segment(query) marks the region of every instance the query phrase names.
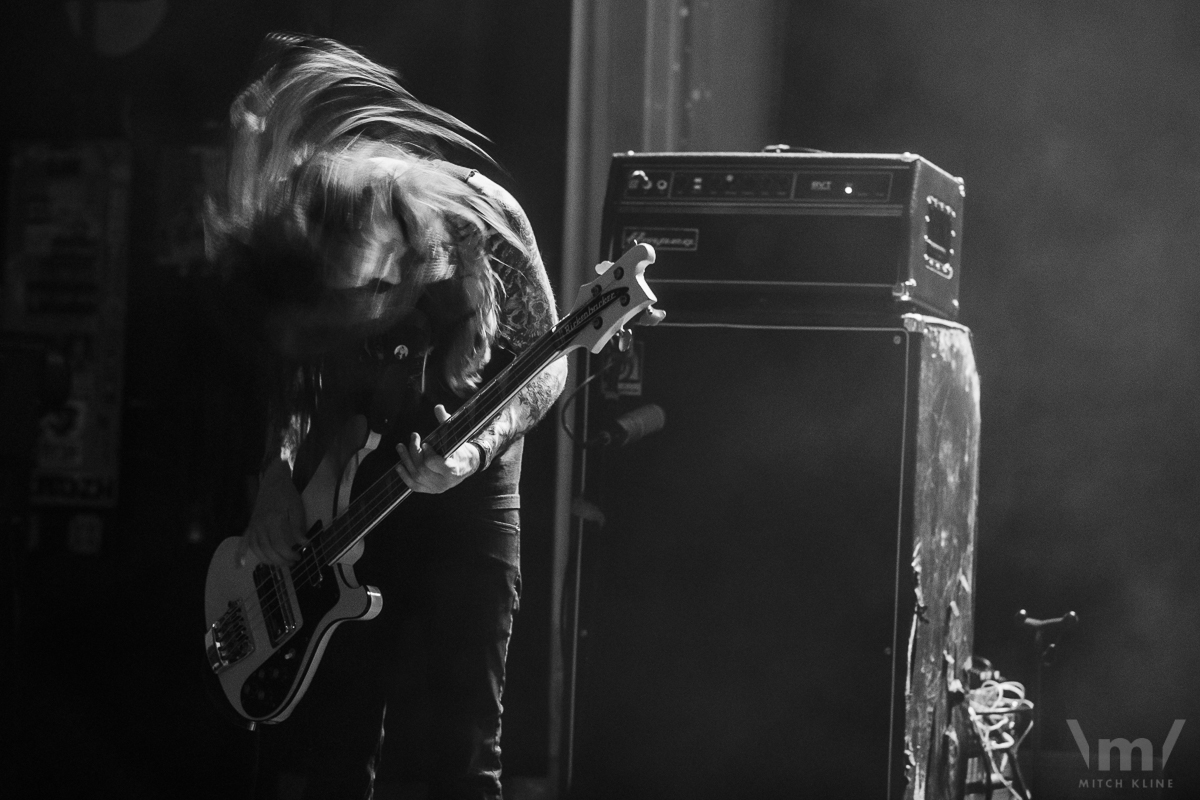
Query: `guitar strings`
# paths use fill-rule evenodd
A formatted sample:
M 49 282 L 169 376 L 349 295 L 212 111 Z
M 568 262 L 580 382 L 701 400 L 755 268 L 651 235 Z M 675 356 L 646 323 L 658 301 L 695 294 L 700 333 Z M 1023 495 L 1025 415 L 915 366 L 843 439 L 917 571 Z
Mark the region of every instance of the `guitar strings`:
M 290 572 L 293 584 L 319 579 L 321 570 L 332 565 L 398 505 L 405 501 L 412 493 L 392 466 L 348 505 L 344 513 L 336 517 L 303 548 L 307 552 Z M 494 395 L 513 396 L 534 376 L 566 351 L 559 345 L 568 324 L 584 309 L 577 309 L 562 320 L 507 367 L 491 382 L 470 398 L 458 412 L 431 433 L 426 442 L 440 454 L 453 451 L 450 446 L 460 446 L 488 421 L 468 421 L 476 407 L 490 403 Z M 273 582 L 269 596 L 258 602 L 258 592 L 239 599 L 246 622 L 265 623 L 266 617 L 289 605 L 279 582 Z M 329 550 L 323 543 L 332 537 L 335 558 L 328 558 Z M 514 381 L 514 376 L 522 372 L 527 364 L 533 364 L 528 374 Z M 395 483 L 400 483 L 403 489 L 397 497 Z M 347 527 L 349 536 L 343 540 Z
M 382 476 L 364 490 L 328 527 L 321 530 L 305 548 L 312 556 L 311 560 L 303 555 L 291 574 L 293 584 L 319 577 L 319 572 L 337 561 L 326 557 L 330 549 L 324 547 L 325 540 L 332 537 L 334 545 L 332 549 L 339 557 L 370 531 L 389 511 L 379 512 L 389 505 L 397 506 L 413 494 L 392 467 Z M 564 318 L 488 384 L 468 400 L 460 410 L 432 433 L 427 440 L 437 452 L 443 453 L 451 443 L 460 446 L 487 421 L 466 422 L 474 408 L 490 400 L 490 395 L 512 395 L 562 353 L 558 342 L 570 321 L 580 312 L 576 311 Z M 275 614 L 288 603 L 278 583 L 273 583 L 269 597 L 255 604 L 258 593 L 240 598 L 246 622 L 265 622 L 266 614 Z M 521 372 L 526 363 L 534 364 L 527 377 L 522 377 L 513 389 L 513 375 Z M 356 530 L 364 517 L 374 521 L 360 532 Z M 394 494 L 397 481 L 406 489 L 397 498 Z M 341 537 L 348 527 L 350 536 L 343 541 Z
M 321 570 L 337 561 L 326 557 L 331 549 L 339 556 L 355 544 L 386 515 L 378 512 L 390 503 L 398 506 L 412 493 L 392 467 L 386 473 L 369 486 L 349 505 L 344 513 L 334 518 L 327 528 L 322 529 L 306 547 L 313 556 L 311 560 L 303 556 L 291 573 L 293 584 L 318 578 Z M 457 413 L 429 435 L 429 444 L 440 453 L 451 443 L 461 444 L 487 422 L 466 422 L 474 409 L 495 394 L 514 394 L 531 378 L 551 363 L 559 354 L 558 342 L 568 321 L 576 314 L 570 314 L 532 346 L 491 382 L 469 399 Z M 260 600 L 257 592 L 238 598 L 246 623 L 265 623 L 266 617 L 289 605 L 278 583 L 273 583 L 269 596 Z M 512 378 L 527 363 L 535 364 L 527 378 L 522 378 L 516 388 L 511 388 Z M 375 522 L 360 533 L 355 530 L 363 519 L 369 520 L 377 516 Z M 397 481 L 406 489 L 398 498 L 394 496 Z M 325 547 L 325 541 L 333 536 L 333 548 Z M 350 529 L 348 539 L 340 540 L 346 528 Z

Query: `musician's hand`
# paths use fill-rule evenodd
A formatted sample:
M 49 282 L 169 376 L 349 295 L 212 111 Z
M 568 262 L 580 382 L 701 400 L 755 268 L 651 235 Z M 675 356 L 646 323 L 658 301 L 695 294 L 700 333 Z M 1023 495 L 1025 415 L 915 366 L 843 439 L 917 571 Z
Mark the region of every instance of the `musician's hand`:
M 401 478 L 412 491 L 420 493 L 441 493 L 457 485 L 478 470 L 480 463 L 480 455 L 477 448 L 469 444 L 464 445 L 443 458 L 428 445 L 423 443 L 419 434 L 413 432 L 407 445 L 399 444 L 396 449 L 400 460 L 396 468 Z M 445 422 L 451 416 L 440 403 L 434 410 L 439 423 Z
M 278 460 L 264 472 L 249 523 L 237 553 L 240 565 L 244 565 L 247 552 L 251 553 L 262 562 L 280 565 L 293 562 L 298 558 L 297 549 L 306 543 L 305 513 L 301 498 L 292 481 L 290 469 L 286 462 Z

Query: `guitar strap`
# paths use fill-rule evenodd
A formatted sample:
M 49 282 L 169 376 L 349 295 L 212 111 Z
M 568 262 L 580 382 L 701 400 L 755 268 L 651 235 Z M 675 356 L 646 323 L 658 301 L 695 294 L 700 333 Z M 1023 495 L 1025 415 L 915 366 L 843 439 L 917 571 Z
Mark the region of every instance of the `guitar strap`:
M 365 418 L 365 431 L 361 429 L 357 436 L 362 445 L 348 458 L 341 475 L 336 502 L 337 513 L 341 513 L 349 504 L 355 476 L 361 461 L 378 448 L 384 437 L 395 433 L 400 420 L 410 421 L 416 417 L 424 393 L 431 349 L 428 326 L 422 313 L 416 312 L 412 318 L 383 334 L 366 341 L 363 346 L 365 356 L 378 367 Z
M 400 419 L 414 420 L 420 412 L 422 399 L 426 394 L 431 350 L 431 334 L 428 319 L 422 311 L 417 310 L 403 323 L 364 344 L 366 351 L 379 366 L 368 406 L 365 410 L 370 431 L 382 437 L 392 433 Z

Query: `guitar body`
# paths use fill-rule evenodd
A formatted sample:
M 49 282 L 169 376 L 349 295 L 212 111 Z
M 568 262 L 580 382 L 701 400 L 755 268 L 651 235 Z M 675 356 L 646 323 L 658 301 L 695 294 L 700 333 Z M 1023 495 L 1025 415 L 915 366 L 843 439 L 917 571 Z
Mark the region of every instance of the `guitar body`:
M 205 651 L 208 665 L 233 710 L 246 721 L 270 723 L 286 720 L 304 694 L 334 629 L 345 621 L 373 619 L 383 607 L 378 590 L 357 584 L 352 565 L 362 553 L 364 537 L 411 494 L 393 467 L 392 441 L 380 446 L 379 435 L 367 433 L 366 420 L 358 416 L 346 426 L 305 487 L 302 495 L 309 531 L 298 561 L 284 568 L 261 562 L 248 553 L 245 565 L 237 564 L 240 536 L 222 541 L 210 563 L 205 590 Z M 655 259 L 652 247 L 638 243 L 615 262 L 604 262 L 596 268 L 600 277 L 581 287 L 574 310 L 529 346 L 423 439 L 426 446 L 445 457 L 482 430 L 531 379 L 574 348 L 587 348 L 596 354 L 627 324 L 638 318 L 651 325 L 664 315 L 650 307 L 655 298 L 644 280 L 644 270 Z
M 226 625 L 212 624 L 206 637 L 206 651 L 223 693 L 237 714 L 252 722 L 274 723 L 286 719 L 304 694 L 335 628 L 343 622 L 373 619 L 382 610 L 382 597 L 375 588 L 357 584 L 352 567 L 363 551 L 361 541 L 339 561 L 323 566 L 310 559 L 285 568 L 262 563 L 248 552 L 244 567 L 236 563 L 241 537 L 229 537 L 219 545 L 210 563 L 205 588 L 205 619 L 212 621 L 226 620 Z M 358 462 L 367 450 L 352 460 L 339 480 L 333 454 L 324 459 L 301 495 L 311 530 L 325 527 L 347 504 L 346 491 L 353 483 Z

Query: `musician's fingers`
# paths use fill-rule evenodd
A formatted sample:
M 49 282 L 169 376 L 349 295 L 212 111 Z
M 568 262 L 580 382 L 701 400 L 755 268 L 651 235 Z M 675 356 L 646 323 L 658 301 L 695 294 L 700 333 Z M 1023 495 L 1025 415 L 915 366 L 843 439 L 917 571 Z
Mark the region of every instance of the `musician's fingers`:
M 256 528 L 251 538 L 250 549 L 258 560 L 265 563 L 278 564 L 281 560 L 275 549 L 272 519 L 264 518 Z
M 437 477 L 443 473 L 445 465 L 444 460 L 430 445 L 423 443 L 419 435 L 414 433 L 410 441 L 409 447 L 415 467 L 415 476 L 429 491 L 439 491 Z
M 269 534 L 266 545 L 266 549 L 268 556 L 267 560 L 275 564 L 284 564 L 294 562 L 298 557 L 296 549 L 300 540 L 296 533 L 290 520 L 285 515 L 278 515 L 274 520 L 274 524 L 268 527 Z
M 409 488 L 416 492 L 429 493 L 441 493 L 453 485 L 448 479 L 455 478 L 455 472 L 445 459 L 428 445 L 421 442 L 420 436 L 414 433 L 407 446 L 402 444 L 397 446 L 399 461 L 396 467 L 398 473 Z
M 285 512 L 283 521 L 286 538 L 290 552 L 299 559 L 299 550 L 309 543 L 307 535 L 305 514 L 302 503 L 297 493 L 295 504 L 290 504 Z
M 397 464 L 396 469 L 397 473 L 408 488 L 413 491 L 420 491 L 420 483 L 411 470 L 406 468 L 401 464 Z
M 290 472 L 282 461 L 268 472 L 260 489 L 249 524 L 235 553 L 239 565 L 245 565 L 251 555 L 265 563 L 282 564 L 294 561 L 297 557 L 296 548 L 307 543 L 304 505 L 299 493 L 291 481 Z
M 262 562 L 280 565 L 292 562 L 297 558 L 296 548 L 306 542 L 302 532 L 302 524 L 292 515 L 285 512 L 267 513 L 258 516 L 252 522 L 244 537 L 246 549 Z
M 418 469 L 412 454 L 404 443 L 400 443 L 396 447 L 399 460 L 396 466 L 396 470 L 406 485 L 412 490 L 417 491 L 418 481 Z
M 423 462 L 426 469 L 438 476 L 452 476 L 453 472 L 446 459 L 442 457 L 427 446 Z
M 440 424 L 446 422 L 450 417 L 450 415 L 443 404 L 437 404 L 434 408 L 434 413 L 438 423 Z
M 413 438 L 408 446 L 398 445 L 397 450 L 400 460 L 396 468 L 402 479 L 409 488 L 416 492 L 428 493 L 437 491 L 433 482 L 434 476 L 428 460 L 419 448 L 414 447 L 415 443 L 419 442 L 419 437 L 414 434 Z
M 247 557 L 252 554 L 254 559 L 261 562 L 268 562 L 267 552 L 264 547 L 265 534 L 259 525 L 253 525 L 246 533 L 243 538 L 245 542 L 245 548 L 247 552 Z M 246 558 L 244 557 L 241 563 L 245 564 Z

